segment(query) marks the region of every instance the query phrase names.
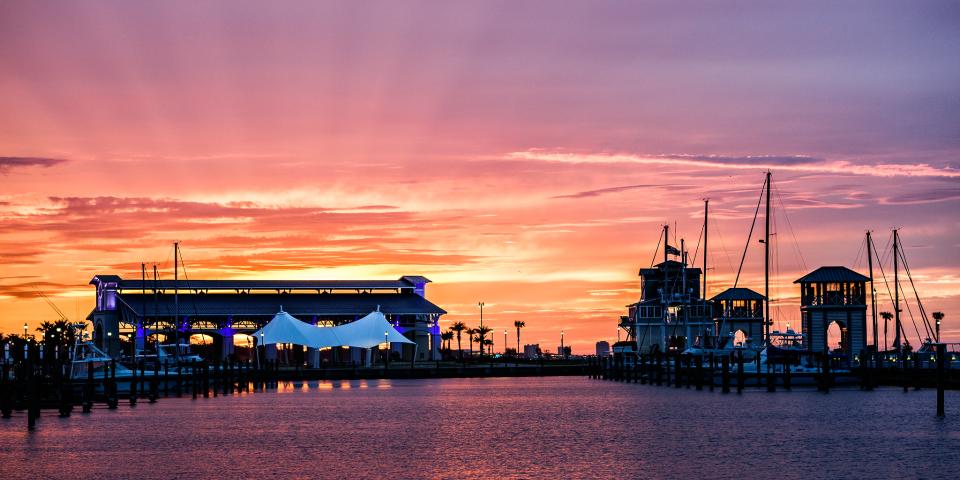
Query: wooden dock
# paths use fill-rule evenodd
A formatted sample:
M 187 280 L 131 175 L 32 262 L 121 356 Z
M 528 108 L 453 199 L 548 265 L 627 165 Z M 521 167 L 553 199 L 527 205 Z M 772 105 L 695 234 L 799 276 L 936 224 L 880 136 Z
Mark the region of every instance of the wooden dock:
M 813 387 L 822 392 L 827 392 L 836 387 L 854 387 L 867 391 L 882 386 L 897 386 L 906 391 L 924 388 L 936 388 L 938 393 L 937 416 L 944 416 L 944 390 L 960 390 L 960 369 L 946 368 L 946 352 L 942 349 L 933 368 L 923 366 L 920 362 L 902 362 L 896 366 L 889 366 L 871 357 L 853 369 L 837 369 L 828 354 L 817 355 L 818 364 L 815 371 L 799 370 L 787 364 L 762 368 L 758 358 L 756 362 L 745 361 L 742 355 L 726 356 L 696 356 L 670 352 L 657 352 L 641 355 L 636 362 L 625 363 L 622 357 L 608 357 L 592 360 L 589 367 L 591 378 L 612 381 L 712 391 L 718 388 L 724 393 L 736 392 L 741 393 L 747 388 L 762 388 L 769 392 L 792 389 L 796 387 Z

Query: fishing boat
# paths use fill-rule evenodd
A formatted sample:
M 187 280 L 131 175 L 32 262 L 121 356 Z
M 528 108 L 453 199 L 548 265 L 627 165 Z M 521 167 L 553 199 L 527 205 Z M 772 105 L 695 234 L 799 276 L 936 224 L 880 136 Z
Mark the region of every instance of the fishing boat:
M 95 393 L 104 394 L 104 381 L 109 378 L 117 380 L 117 393 L 129 393 L 131 380 L 142 377 L 132 370 L 121 364 L 98 348 L 84 334 L 81 338 L 79 334 L 70 359 L 70 377 L 77 389 L 82 389 L 85 381 L 93 379 L 95 387 Z M 153 376 L 153 372 L 145 371 L 142 376 L 144 378 Z

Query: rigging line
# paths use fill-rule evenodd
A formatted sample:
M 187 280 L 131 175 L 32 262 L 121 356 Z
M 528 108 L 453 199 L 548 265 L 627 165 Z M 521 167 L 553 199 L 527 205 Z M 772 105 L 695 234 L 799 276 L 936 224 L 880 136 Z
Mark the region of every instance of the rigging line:
M 890 284 L 887 280 L 887 274 L 883 270 L 883 263 L 880 262 L 880 255 L 877 251 L 876 244 L 874 244 L 873 253 L 877 258 L 877 264 L 880 268 L 880 275 L 883 279 L 883 284 L 887 289 L 887 297 L 889 297 L 891 308 L 892 306 L 895 310 L 897 305 L 893 305 L 893 294 L 890 290 Z M 872 237 L 870 241 L 873 241 Z
M 658 238 L 658 243 L 655 249 L 653 257 L 650 264 L 651 269 L 654 265 L 658 257 L 660 250 L 661 241 L 662 241 L 664 236 L 661 228 L 661 234 Z
M 876 249 L 874 243 L 874 250 L 873 248 L 874 253 L 877 258 L 878 263 L 883 281 L 887 291 L 888 296 L 892 303 L 893 296 L 882 264 L 880 261 L 879 254 Z
M 46 294 L 37 287 L 37 283 L 34 283 L 33 288 L 36 294 L 42 298 L 60 317 L 60 320 L 68 320 L 66 316 Z
M 167 250 L 167 254 L 164 260 L 160 265 L 160 270 L 165 270 L 169 265 L 169 261 L 172 254 L 169 250 L 170 249 L 164 249 Z
M 901 285 L 900 290 L 904 297 L 902 302 L 906 307 L 909 316 L 917 334 L 918 342 L 918 346 L 923 344 L 923 338 L 920 333 L 918 328 L 917 323 L 909 303 L 906 298 L 906 293 L 905 289 Z M 905 330 L 904 333 L 904 339 L 906 340 Z M 901 329 L 903 323 L 901 320 Z
M 756 223 L 761 203 L 762 203 L 764 190 L 767 186 L 767 182 L 765 178 L 760 194 L 750 230 L 749 231 L 747 240 L 734 283 L 733 288 L 737 287 L 739 279 L 752 236 Z
M 714 218 L 709 219 L 714 225 L 713 230 L 718 238 L 720 244 L 720 248 L 723 253 L 731 272 L 735 271 L 734 270 L 731 259 L 729 253 L 725 247 L 725 243 L 722 236 L 722 233 L 719 228 L 717 220 Z
M 853 263 L 854 269 L 859 268 L 861 257 L 864 251 L 864 247 L 866 244 L 866 239 L 864 238 L 859 247 L 855 258 Z
M 799 242 L 796 236 L 788 215 L 786 207 L 784 203 L 778 186 L 774 186 L 773 190 L 776 194 L 781 207 L 781 210 L 786 221 L 793 240 L 795 249 L 800 259 L 802 265 L 805 271 L 809 269 L 808 268 L 799 246 Z
M 182 250 L 178 248 L 178 253 L 180 261 L 180 266 L 182 267 L 185 281 L 186 289 L 189 290 L 190 288 L 186 265 L 183 259 L 182 254 Z M 194 312 L 194 316 L 199 316 L 198 310 L 196 304 L 196 293 L 191 294 L 191 302 L 193 306 Z
M 933 338 L 933 329 L 930 323 L 916 287 L 912 277 L 911 271 L 907 262 L 905 255 L 902 249 L 900 251 L 900 257 L 903 262 L 909 281 L 914 293 L 918 306 L 919 312 L 924 323 L 925 330 L 929 338 Z
M 690 265 L 696 265 L 696 261 L 698 256 L 699 250 L 700 245 L 703 238 L 704 229 L 702 224 L 701 229 L 697 244 L 696 246 L 694 255 L 691 261 L 690 260 Z

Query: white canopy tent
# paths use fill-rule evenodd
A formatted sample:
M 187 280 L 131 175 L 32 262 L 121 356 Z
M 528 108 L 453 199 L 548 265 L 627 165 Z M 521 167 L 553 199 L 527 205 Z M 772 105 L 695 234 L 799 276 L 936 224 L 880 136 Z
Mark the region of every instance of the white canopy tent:
M 391 323 L 387 321 L 383 313 L 375 311 L 356 321 L 342 325 L 328 328 L 333 331 L 340 341 L 339 345 L 363 348 L 371 348 L 385 342 L 414 344 L 415 343 L 398 332 Z
M 265 325 L 259 330 L 253 333 L 253 337 L 258 341 L 260 345 L 281 344 L 294 344 L 312 346 L 317 342 L 316 328 L 308 324 L 297 319 L 286 312 L 281 307 L 280 311 L 274 316 L 272 320 Z
M 381 312 L 375 311 L 351 323 L 333 327 L 316 327 L 299 320 L 283 311 L 281 306 L 281 311 L 267 324 L 252 335 L 263 345 L 286 343 L 295 344 L 315 348 L 320 348 L 342 346 L 364 348 L 372 348 L 385 342 L 416 344 L 397 331 Z

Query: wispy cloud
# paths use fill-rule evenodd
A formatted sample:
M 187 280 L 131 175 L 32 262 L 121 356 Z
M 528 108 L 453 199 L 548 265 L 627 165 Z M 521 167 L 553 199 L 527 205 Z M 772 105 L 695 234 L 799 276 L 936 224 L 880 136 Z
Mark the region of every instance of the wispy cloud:
M 570 199 L 592 197 L 608 194 L 638 189 L 659 188 L 667 188 L 677 190 L 694 188 L 690 185 L 670 184 L 655 185 L 657 184 L 639 184 L 635 185 L 630 185 L 605 188 L 578 192 L 570 194 L 560 195 L 550 197 L 556 199 Z
M 11 169 L 36 166 L 43 167 L 51 167 L 68 161 L 64 159 L 37 157 L 26 157 L 2 156 L 0 159 L 0 174 L 7 174 Z
M 888 204 L 904 205 L 913 204 L 924 204 L 951 200 L 960 199 L 960 189 L 954 188 L 944 188 L 936 189 L 918 191 L 886 198 L 881 201 L 881 203 Z
M 715 169 L 774 169 L 783 171 L 859 175 L 881 177 L 929 177 L 960 178 L 960 170 L 948 167 L 937 167 L 926 163 L 908 164 L 881 163 L 875 164 L 859 164 L 841 160 L 828 160 L 805 156 L 732 156 L 675 154 L 653 155 L 614 153 L 578 153 L 532 149 L 527 151 L 511 152 L 506 155 L 507 159 L 575 164 L 625 164 L 682 166 Z

